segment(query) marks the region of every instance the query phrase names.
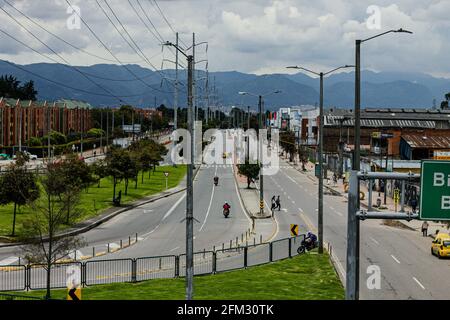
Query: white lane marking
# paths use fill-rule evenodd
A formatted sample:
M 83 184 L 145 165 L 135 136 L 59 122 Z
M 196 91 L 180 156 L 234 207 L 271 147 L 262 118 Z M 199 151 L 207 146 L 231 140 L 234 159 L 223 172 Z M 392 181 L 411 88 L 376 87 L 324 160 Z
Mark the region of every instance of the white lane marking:
M 391 255 L 392 258 L 399 264 L 400 264 L 400 261 L 393 255 Z
M 179 246 L 176 247 L 170 250 L 170 252 L 175 251 L 177 249 L 179 249 Z
M 186 196 L 186 192 L 169 210 L 164 216 L 161 221 L 164 221 L 169 215 L 173 213 L 173 212 L 177 207 L 184 199 Z
M 373 238 L 371 236 L 370 238 L 375 244 L 379 245 L 379 242 Z
M 199 230 L 199 232 L 202 231 L 203 228 L 209 215 L 212 203 L 214 197 L 215 189 L 216 188 L 214 184 L 212 189 L 211 196 L 209 204 L 206 215 L 204 221 Z M 216 165 L 214 176 L 217 176 L 217 167 Z
M 142 235 L 143 238 L 145 239 L 151 234 L 159 228 L 160 224 L 158 224 L 154 229 L 147 233 Z
M 414 276 L 413 279 L 424 291 L 425 289 L 425 287 L 418 281 L 420 280 L 417 280 Z
M 288 178 L 289 179 L 290 179 L 293 183 L 298 184 L 296 181 L 289 176 L 285 174 Z

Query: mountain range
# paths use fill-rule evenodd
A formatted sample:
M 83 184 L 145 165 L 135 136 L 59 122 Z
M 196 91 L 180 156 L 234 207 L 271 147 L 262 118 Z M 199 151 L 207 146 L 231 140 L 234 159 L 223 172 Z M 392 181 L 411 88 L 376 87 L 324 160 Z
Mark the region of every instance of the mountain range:
M 73 67 L 61 64 L 40 63 L 25 65 L 19 65 L 6 61 L 0 60 L 0 75 L 12 74 L 22 81 L 34 80 L 39 100 L 53 101 L 62 98 L 86 101 L 97 107 L 129 104 L 141 107 L 152 107 L 164 104 L 169 107 L 173 107 L 175 70 L 154 71 L 137 65 L 119 65 L 101 64 L 89 66 Z M 242 91 L 256 94 L 269 94 L 263 98 L 266 109 L 298 105 L 314 105 L 319 103 L 319 80 L 302 73 L 292 74 L 276 74 L 260 75 L 248 74 L 235 71 L 209 72 L 210 106 L 216 101 L 218 105 L 231 106 L 255 106 L 259 100 L 254 95 L 238 95 Z M 445 93 L 450 92 L 450 79 L 433 77 L 427 74 L 406 72 L 376 72 L 364 70 L 361 74 L 361 108 L 425 108 L 438 107 L 444 98 Z M 331 75 L 324 79 L 324 106 L 329 107 L 352 108 L 354 104 L 354 72 L 343 72 Z M 195 71 L 197 104 L 201 107 L 206 105 L 205 87 L 207 74 L 203 71 Z M 187 72 L 181 69 L 178 74 L 179 80 L 179 106 L 185 107 L 187 101 L 186 86 Z M 281 90 L 278 94 L 270 94 L 276 90 Z M 217 93 L 215 98 L 213 92 L 214 87 Z

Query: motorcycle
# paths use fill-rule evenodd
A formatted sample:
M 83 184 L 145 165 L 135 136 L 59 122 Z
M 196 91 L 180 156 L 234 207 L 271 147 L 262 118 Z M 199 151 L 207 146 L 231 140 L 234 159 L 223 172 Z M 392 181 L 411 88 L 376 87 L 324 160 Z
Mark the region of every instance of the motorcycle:
M 230 213 L 230 209 L 223 209 L 223 213 L 226 219 L 227 217 L 228 219 L 228 217 Z
M 307 242 L 306 240 L 302 240 L 301 244 L 300 245 L 297 250 L 298 254 L 301 254 L 307 252 L 305 251 L 310 251 L 317 247 L 318 247 L 318 243 L 317 239 L 315 242 Z

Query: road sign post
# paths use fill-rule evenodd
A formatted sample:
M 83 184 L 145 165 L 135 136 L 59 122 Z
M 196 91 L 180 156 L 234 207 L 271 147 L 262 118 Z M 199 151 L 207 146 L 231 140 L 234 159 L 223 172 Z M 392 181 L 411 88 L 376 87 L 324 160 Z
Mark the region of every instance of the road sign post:
M 420 220 L 450 220 L 450 161 L 424 160 L 421 166 L 421 185 L 419 213 Z

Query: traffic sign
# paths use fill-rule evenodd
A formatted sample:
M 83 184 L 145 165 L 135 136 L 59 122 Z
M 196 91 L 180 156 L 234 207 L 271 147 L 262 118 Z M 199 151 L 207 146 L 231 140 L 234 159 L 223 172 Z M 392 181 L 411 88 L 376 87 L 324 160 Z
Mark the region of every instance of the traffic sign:
M 68 300 L 77 301 L 81 300 L 81 288 L 71 288 L 73 289 L 68 289 L 67 301 Z
M 423 160 L 421 166 L 421 185 L 419 215 L 421 220 L 450 220 L 450 161 Z
M 291 236 L 298 236 L 298 225 L 296 224 L 291 224 L 290 226 Z

